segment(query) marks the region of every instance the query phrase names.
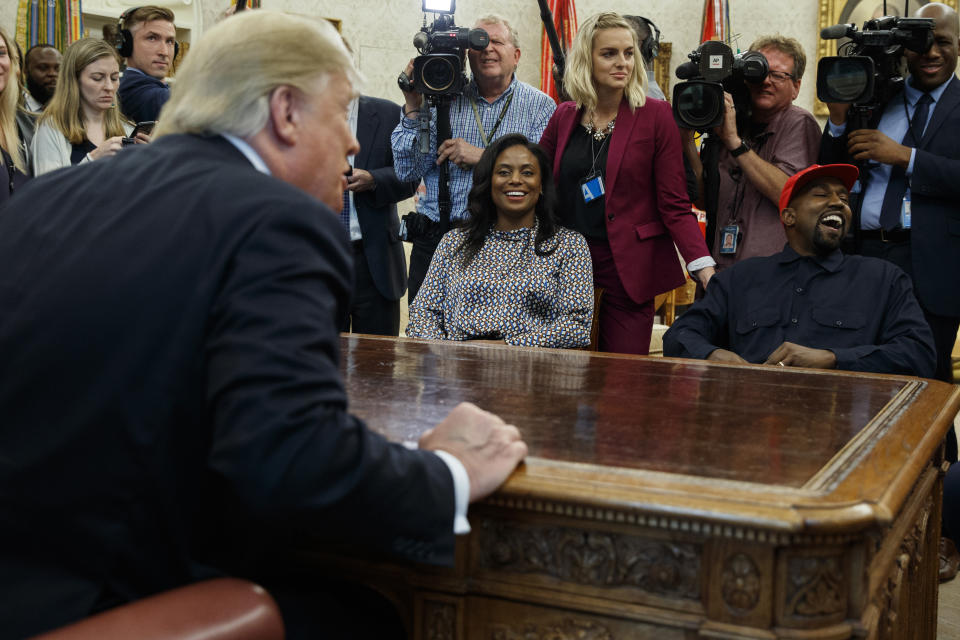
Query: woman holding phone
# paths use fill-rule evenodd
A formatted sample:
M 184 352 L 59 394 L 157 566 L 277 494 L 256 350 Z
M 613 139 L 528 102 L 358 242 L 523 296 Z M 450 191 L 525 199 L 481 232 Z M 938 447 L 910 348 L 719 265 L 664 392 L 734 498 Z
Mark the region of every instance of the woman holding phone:
M 115 48 L 102 39 L 84 38 L 71 44 L 64 53 L 56 90 L 39 121 L 32 145 L 33 166 L 36 176 L 59 168 L 114 155 L 123 147 L 125 139 L 140 143 L 149 142 L 149 136 L 144 133 L 137 133 L 135 138 L 125 138 L 133 133 L 133 126 L 121 117 L 116 96 L 119 80 L 119 59 Z

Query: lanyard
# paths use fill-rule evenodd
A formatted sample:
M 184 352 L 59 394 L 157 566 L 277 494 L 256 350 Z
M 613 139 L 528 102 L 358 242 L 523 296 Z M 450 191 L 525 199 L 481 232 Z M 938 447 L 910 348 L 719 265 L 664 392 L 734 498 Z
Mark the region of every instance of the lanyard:
M 594 150 L 594 139 L 592 135 L 590 135 L 591 147 L 592 160 L 590 173 L 587 175 L 594 175 L 596 171 L 596 164 L 608 139 L 612 136 L 612 132 L 604 137 L 599 149 Z
M 512 101 L 514 93 L 511 93 L 505 103 L 493 128 L 490 133 L 489 139 L 481 121 L 480 116 L 476 100 L 472 101 L 471 102 L 476 122 L 485 148 L 491 141 L 501 123 Z

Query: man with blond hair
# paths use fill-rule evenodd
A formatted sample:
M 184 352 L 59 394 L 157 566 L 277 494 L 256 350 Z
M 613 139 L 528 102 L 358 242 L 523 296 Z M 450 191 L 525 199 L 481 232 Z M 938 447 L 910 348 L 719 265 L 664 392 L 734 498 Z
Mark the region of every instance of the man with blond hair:
M 170 90 L 165 80 L 169 73 L 178 48 L 174 20 L 174 13 L 168 8 L 156 6 L 142 6 L 126 11 L 120 18 L 116 45 L 121 57 L 125 58 L 127 67 L 123 74 L 118 91 L 119 102 L 124 115 L 133 122 L 156 121 L 163 106 L 169 98 Z
M 455 532 L 467 531 L 466 505 L 493 492 L 527 451 L 515 427 L 469 404 L 459 405 L 411 450 L 386 441 L 349 413 L 339 366 L 339 322 L 350 294 L 352 255 L 334 210 L 341 201 L 348 156 L 358 151 L 347 120 L 347 105 L 356 93 L 357 74 L 337 34 L 328 24 L 265 10 L 227 18 L 202 37 L 181 70 L 153 144 L 88 165 L 38 178 L 7 206 L 0 220 L 0 268 L 28 286 L 0 286 L 0 350 L 12 372 L 0 389 L 0 628 L 11 637 L 26 637 L 122 603 L 228 571 L 276 544 L 342 543 L 426 562 L 452 564 Z M 341 591 L 308 600 L 330 636 L 369 620 L 341 608 Z M 308 626 L 273 582 L 290 639 Z

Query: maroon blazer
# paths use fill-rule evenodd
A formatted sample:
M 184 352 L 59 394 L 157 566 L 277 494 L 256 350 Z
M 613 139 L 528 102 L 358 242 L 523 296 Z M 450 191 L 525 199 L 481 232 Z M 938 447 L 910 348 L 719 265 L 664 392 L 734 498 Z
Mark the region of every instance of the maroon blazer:
M 605 202 L 607 235 L 617 270 L 625 290 L 634 302 L 641 303 L 683 284 L 684 276 L 676 253 L 675 244 L 686 263 L 709 254 L 687 196 L 680 135 L 669 104 L 663 101 L 648 98 L 643 106 L 632 113 L 625 98 L 621 103 L 610 142 L 605 175 Z M 565 102 L 558 107 L 539 142 L 553 160 L 554 176 L 557 180 L 562 155 L 582 114 L 574 102 Z

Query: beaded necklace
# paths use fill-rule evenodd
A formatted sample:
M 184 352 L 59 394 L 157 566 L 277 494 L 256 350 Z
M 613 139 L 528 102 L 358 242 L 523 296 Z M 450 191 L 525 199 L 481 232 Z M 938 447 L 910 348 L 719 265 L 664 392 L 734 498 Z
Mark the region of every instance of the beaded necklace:
M 589 135 L 593 137 L 597 141 L 601 141 L 611 134 L 614 129 L 616 117 L 615 117 L 607 123 L 605 127 L 599 129 L 595 124 L 595 116 L 594 112 L 591 112 L 591 118 L 589 123 L 583 125 Z

